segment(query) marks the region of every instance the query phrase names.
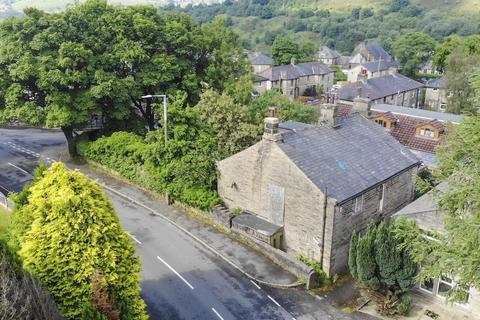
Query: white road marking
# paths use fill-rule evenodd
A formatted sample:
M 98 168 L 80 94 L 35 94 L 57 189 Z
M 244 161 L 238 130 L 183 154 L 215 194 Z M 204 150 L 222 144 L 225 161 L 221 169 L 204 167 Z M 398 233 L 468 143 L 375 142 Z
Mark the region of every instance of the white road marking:
M 139 244 L 142 244 L 136 237 L 129 233 L 128 234 L 133 240 Z
M 250 281 L 256 288 L 260 290 L 261 288 L 258 284 L 251 280 Z
M 281 305 L 273 298 L 269 295 L 268 294 L 268 298 L 275 304 L 279 307 L 281 307 Z
M 192 290 L 194 290 L 194 287 L 184 278 L 174 269 L 165 261 L 161 258 L 158 256 L 157 255 L 158 260 L 159 260 L 166 266 L 175 274 Z
M 32 174 L 21 168 L 9 162 L 8 161 L 8 165 L 9 165 L 19 170 L 28 175 L 32 175 Z
M 215 310 L 216 309 L 212 307 L 212 311 L 216 314 L 219 319 L 224 320 L 224 318 Z

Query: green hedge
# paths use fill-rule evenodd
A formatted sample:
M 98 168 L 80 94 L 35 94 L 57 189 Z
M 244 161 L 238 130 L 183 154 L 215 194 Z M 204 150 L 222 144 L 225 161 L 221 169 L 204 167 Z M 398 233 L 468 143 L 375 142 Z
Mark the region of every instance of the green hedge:
M 214 158 L 209 153 L 210 148 L 209 141 L 200 136 L 196 141 L 174 140 L 169 141 L 166 148 L 161 137 L 162 133 L 153 132 L 145 138 L 132 133 L 118 132 L 108 137 L 103 137 L 94 142 L 81 145 L 81 150 L 84 156 L 118 173 L 136 184 L 159 193 L 169 192 L 172 197 L 187 205 L 201 209 L 208 209 L 221 202 L 216 190 L 217 175 Z

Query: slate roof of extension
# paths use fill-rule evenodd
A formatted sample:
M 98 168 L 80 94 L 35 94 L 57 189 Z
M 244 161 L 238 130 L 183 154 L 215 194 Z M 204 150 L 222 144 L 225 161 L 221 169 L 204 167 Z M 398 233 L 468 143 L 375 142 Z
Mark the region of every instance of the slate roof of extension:
M 372 100 L 375 100 L 395 94 L 399 92 L 404 92 L 424 87 L 425 86 L 421 83 L 399 74 L 393 74 L 380 77 L 371 78 L 365 81 L 358 81 L 342 87 L 339 91 L 339 100 L 351 101 L 358 96 L 359 87 L 362 93 L 362 97 L 366 97 Z
M 340 203 L 350 199 L 364 191 L 382 182 L 404 170 L 419 164 L 417 158 L 406 148 L 389 135 L 385 133 L 380 126 L 355 112 L 350 116 L 339 119 L 340 126 L 336 128 L 326 126 L 320 127 L 310 127 L 298 126 L 304 130 L 288 131 L 283 133 L 283 142 L 279 142 L 278 146 L 315 185 L 323 191 L 326 187 L 328 196 L 334 198 Z M 285 129 L 285 125 L 281 123 L 280 128 Z M 292 127 L 291 121 L 286 127 Z
M 425 86 L 428 88 L 432 88 L 439 89 L 444 88 L 446 87 L 447 79 L 445 75 L 437 79 L 432 79 L 426 82 Z
M 255 54 L 249 57 L 249 59 L 252 65 L 272 65 L 273 63 L 273 59 L 270 57 L 260 53 L 259 54 Z
M 309 62 L 307 63 L 291 64 L 273 67 L 258 74 L 259 75 L 272 81 L 297 79 L 301 77 L 313 75 L 319 75 L 331 73 L 332 71 L 326 64 L 314 62 Z

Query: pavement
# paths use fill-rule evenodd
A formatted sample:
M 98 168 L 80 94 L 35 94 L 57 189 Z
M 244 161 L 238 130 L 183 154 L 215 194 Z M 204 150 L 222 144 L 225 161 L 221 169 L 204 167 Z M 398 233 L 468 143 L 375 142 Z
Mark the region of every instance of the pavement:
M 142 263 L 142 294 L 152 319 L 360 319 L 375 319 L 362 313 L 349 314 L 343 313 L 322 297 L 313 297 L 302 290 L 272 288 L 261 283 L 270 282 L 286 285 L 294 283 L 297 279 L 262 255 L 233 240 L 202 222 L 185 214 L 182 209 L 168 206 L 140 189 L 86 166 L 68 164 L 79 169 L 106 186 L 106 193 L 119 215 L 122 225 L 130 234 Z M 1 190 L 17 191 L 24 184 L 30 180 L 32 171 L 39 161 L 47 162 L 64 160 L 65 145 L 62 133 L 35 129 L 14 130 L 0 129 L 0 180 Z M 259 280 L 252 280 L 246 274 Z

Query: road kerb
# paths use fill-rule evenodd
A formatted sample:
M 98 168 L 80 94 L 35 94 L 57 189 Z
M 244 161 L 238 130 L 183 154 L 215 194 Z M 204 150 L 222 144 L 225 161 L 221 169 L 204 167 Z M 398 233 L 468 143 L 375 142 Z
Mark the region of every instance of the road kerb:
M 298 282 L 290 284 L 284 284 L 274 283 L 262 280 L 255 277 L 247 272 L 220 252 L 192 233 L 177 223 L 166 216 L 151 208 L 145 205 L 139 201 L 128 196 L 114 189 L 109 187 L 102 183 L 97 180 L 98 184 L 108 191 L 115 194 L 120 197 L 133 203 L 147 210 L 153 214 L 160 217 L 199 243 L 217 256 L 221 258 L 233 267 L 239 271 L 247 277 L 261 284 L 277 288 L 292 288 L 301 286 L 304 283 Z

